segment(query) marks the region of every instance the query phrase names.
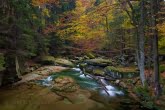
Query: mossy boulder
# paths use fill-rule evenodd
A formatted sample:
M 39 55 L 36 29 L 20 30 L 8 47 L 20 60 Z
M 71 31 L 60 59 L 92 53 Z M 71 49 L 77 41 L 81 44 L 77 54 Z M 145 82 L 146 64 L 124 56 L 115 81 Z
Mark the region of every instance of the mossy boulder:
M 56 58 L 55 61 L 56 64 L 68 67 L 74 67 L 74 64 L 70 61 L 66 59 L 60 58 Z
M 87 65 L 86 63 L 81 63 L 80 65 L 79 63 L 79 67 L 82 71 Z
M 112 60 L 108 59 L 96 58 L 94 59 L 85 60 L 85 62 L 89 65 L 97 66 L 104 67 L 111 65 L 113 65 L 113 64 Z
M 139 76 L 139 71 L 138 73 L 137 68 L 133 67 L 121 67 L 107 66 L 105 69 L 106 74 L 112 76 L 110 77 L 119 78 L 131 78 Z
M 42 56 L 40 60 L 43 65 L 54 65 L 55 63 L 55 58 L 52 56 Z
M 61 76 L 59 77 L 54 80 L 54 84 L 52 89 L 53 91 L 64 92 L 74 92 L 78 90 L 79 86 L 75 83 L 74 79 L 70 78 L 72 77 L 65 76 Z
M 94 68 L 92 73 L 95 75 L 102 76 L 106 75 L 105 74 L 104 69 L 100 68 Z
M 93 73 L 94 66 L 88 65 L 84 68 L 85 70 L 85 72 L 89 73 Z

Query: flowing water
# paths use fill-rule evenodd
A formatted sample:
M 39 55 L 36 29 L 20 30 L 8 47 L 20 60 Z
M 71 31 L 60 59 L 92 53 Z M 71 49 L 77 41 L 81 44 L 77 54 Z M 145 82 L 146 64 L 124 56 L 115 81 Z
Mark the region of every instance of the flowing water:
M 78 68 L 72 68 L 74 69 L 64 71 L 57 73 L 55 73 L 48 77 L 44 79 L 40 80 L 37 81 L 38 84 L 49 87 L 51 88 L 52 84 L 52 81 L 56 78 L 60 76 L 67 76 L 72 77 L 81 88 L 84 89 L 91 91 L 92 94 L 93 92 L 91 99 L 95 100 L 96 101 L 104 104 L 105 108 L 100 110 L 103 110 L 139 110 L 143 110 L 144 108 L 138 103 L 129 97 L 128 97 L 126 92 L 123 92 L 125 91 L 121 89 L 112 85 L 103 78 L 101 78 L 101 82 L 103 83 L 98 83 L 98 81 L 94 80 L 91 76 L 82 74 L 82 71 Z M 97 108 L 94 109 L 97 110 Z
M 119 88 L 112 85 L 108 82 L 102 77 L 101 78 L 100 76 L 102 84 L 92 78 L 92 76 L 88 75 L 85 76 L 79 68 L 71 68 L 73 69 L 63 71 L 58 73 L 54 73 L 51 75 L 41 80 L 38 80 L 34 82 L 41 86 L 33 85 L 35 86 L 33 86 L 26 84 L 21 85 L 13 88 L 9 87 L 8 89 L 1 89 L 0 92 L 0 110 L 90 110 L 91 106 L 93 110 L 147 110 L 147 109 L 143 107 L 137 102 L 129 97 L 125 91 Z M 60 96 L 50 91 L 52 87 L 53 83 L 52 83 L 55 78 L 59 77 L 60 76 L 68 76 L 73 78 L 83 91 L 85 91 L 91 94 L 90 98 L 85 99 L 82 95 L 79 95 L 79 100 L 77 101 L 83 101 L 83 103 L 77 103 L 71 104 L 65 99 L 61 99 Z
M 74 68 L 71 70 L 67 70 L 62 72 L 51 74 L 53 75 L 49 76 L 45 79 L 43 79 L 36 82 L 40 84 L 42 84 L 40 85 L 51 87 L 52 81 L 56 78 L 60 76 L 67 76 L 72 77 L 81 88 L 90 90 L 97 91 L 100 95 L 112 97 L 119 96 L 123 96 L 124 94 L 125 93 L 121 90 L 115 87 L 110 84 L 105 80 L 104 80 L 103 76 L 102 78 L 100 78 L 102 83 L 101 84 L 88 75 L 85 76 L 79 68 Z

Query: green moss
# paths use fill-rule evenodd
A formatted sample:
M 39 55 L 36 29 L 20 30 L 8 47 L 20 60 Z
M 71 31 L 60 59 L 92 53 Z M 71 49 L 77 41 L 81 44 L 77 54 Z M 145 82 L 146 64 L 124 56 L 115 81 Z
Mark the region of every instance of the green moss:
M 89 59 L 94 59 L 95 57 L 96 56 L 92 53 L 87 53 L 87 57 L 91 58 Z
M 165 72 L 165 64 L 163 64 L 159 66 L 159 70 L 161 74 L 162 73 Z
M 90 59 L 85 61 L 87 64 L 97 66 L 104 66 L 113 65 L 113 63 L 111 59 L 104 59 L 100 58 L 96 58 L 94 59 Z
M 106 73 L 110 74 L 112 77 L 119 78 L 131 78 L 139 76 L 139 73 L 135 67 L 121 67 L 107 66 L 105 69 Z
M 0 54 L 0 71 L 4 70 L 5 68 L 4 66 L 5 64 L 4 56 L 1 52 Z
M 56 63 L 60 65 L 70 67 L 74 67 L 74 64 L 70 61 L 66 59 L 60 58 L 56 58 L 55 60 L 55 64 Z
M 119 67 L 109 66 L 105 68 L 108 70 L 110 70 L 114 72 L 127 73 L 133 73 L 137 72 L 137 69 L 134 67 Z
M 83 68 L 84 68 L 88 65 L 86 63 L 83 63 L 79 64 L 80 69 L 83 70 Z
M 94 70 L 93 68 L 93 74 L 97 75 L 101 75 L 101 76 L 105 75 L 105 74 L 104 70 L 99 68 L 95 68 Z

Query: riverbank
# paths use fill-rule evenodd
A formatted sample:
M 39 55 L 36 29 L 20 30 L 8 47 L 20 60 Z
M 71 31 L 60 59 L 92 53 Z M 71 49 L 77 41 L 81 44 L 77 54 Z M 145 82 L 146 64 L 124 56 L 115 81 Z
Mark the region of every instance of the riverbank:
M 32 72 L 22 76 L 20 81 L 17 82 L 12 85 L 17 85 L 23 83 L 25 83 L 29 81 L 41 79 L 45 77 L 46 77 L 52 73 L 57 72 L 58 72 L 68 69 L 67 67 L 57 66 L 45 66 L 41 67 L 36 70 Z

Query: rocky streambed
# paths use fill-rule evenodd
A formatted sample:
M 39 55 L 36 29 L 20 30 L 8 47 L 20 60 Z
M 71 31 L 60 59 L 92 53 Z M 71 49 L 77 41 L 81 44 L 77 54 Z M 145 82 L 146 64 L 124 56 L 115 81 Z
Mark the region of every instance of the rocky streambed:
M 129 109 L 132 110 L 143 110 L 144 108 L 140 103 L 128 96 L 126 92 L 122 88 L 112 85 L 111 81 L 122 84 L 123 85 L 120 79 L 125 78 L 121 75 L 123 77 L 117 77 L 113 74 L 131 74 L 138 71 L 132 71 L 131 69 L 127 69 L 127 73 L 120 68 L 120 71 L 114 67 L 115 63 L 110 60 L 104 59 L 92 59 L 84 60 L 80 62 L 78 60 L 78 64 L 76 68 L 67 68 L 74 65 L 70 66 L 71 63 L 69 63 L 69 66 L 67 67 L 53 66 L 45 66 L 40 68 L 36 70 L 31 73 L 24 76 L 21 81 L 17 82 L 11 89 L 11 87 L 7 88 L 3 88 L 0 92 L 2 94 L 0 97 L 1 101 L 0 102 L 0 109 L 5 110 L 27 110 L 31 109 L 36 110 L 64 110 L 68 109 L 77 110 L 125 110 Z M 67 62 L 67 63 L 70 61 L 60 59 L 58 61 L 58 65 L 62 64 L 64 66 L 68 66 L 64 63 Z M 128 75 L 130 78 L 135 76 Z

